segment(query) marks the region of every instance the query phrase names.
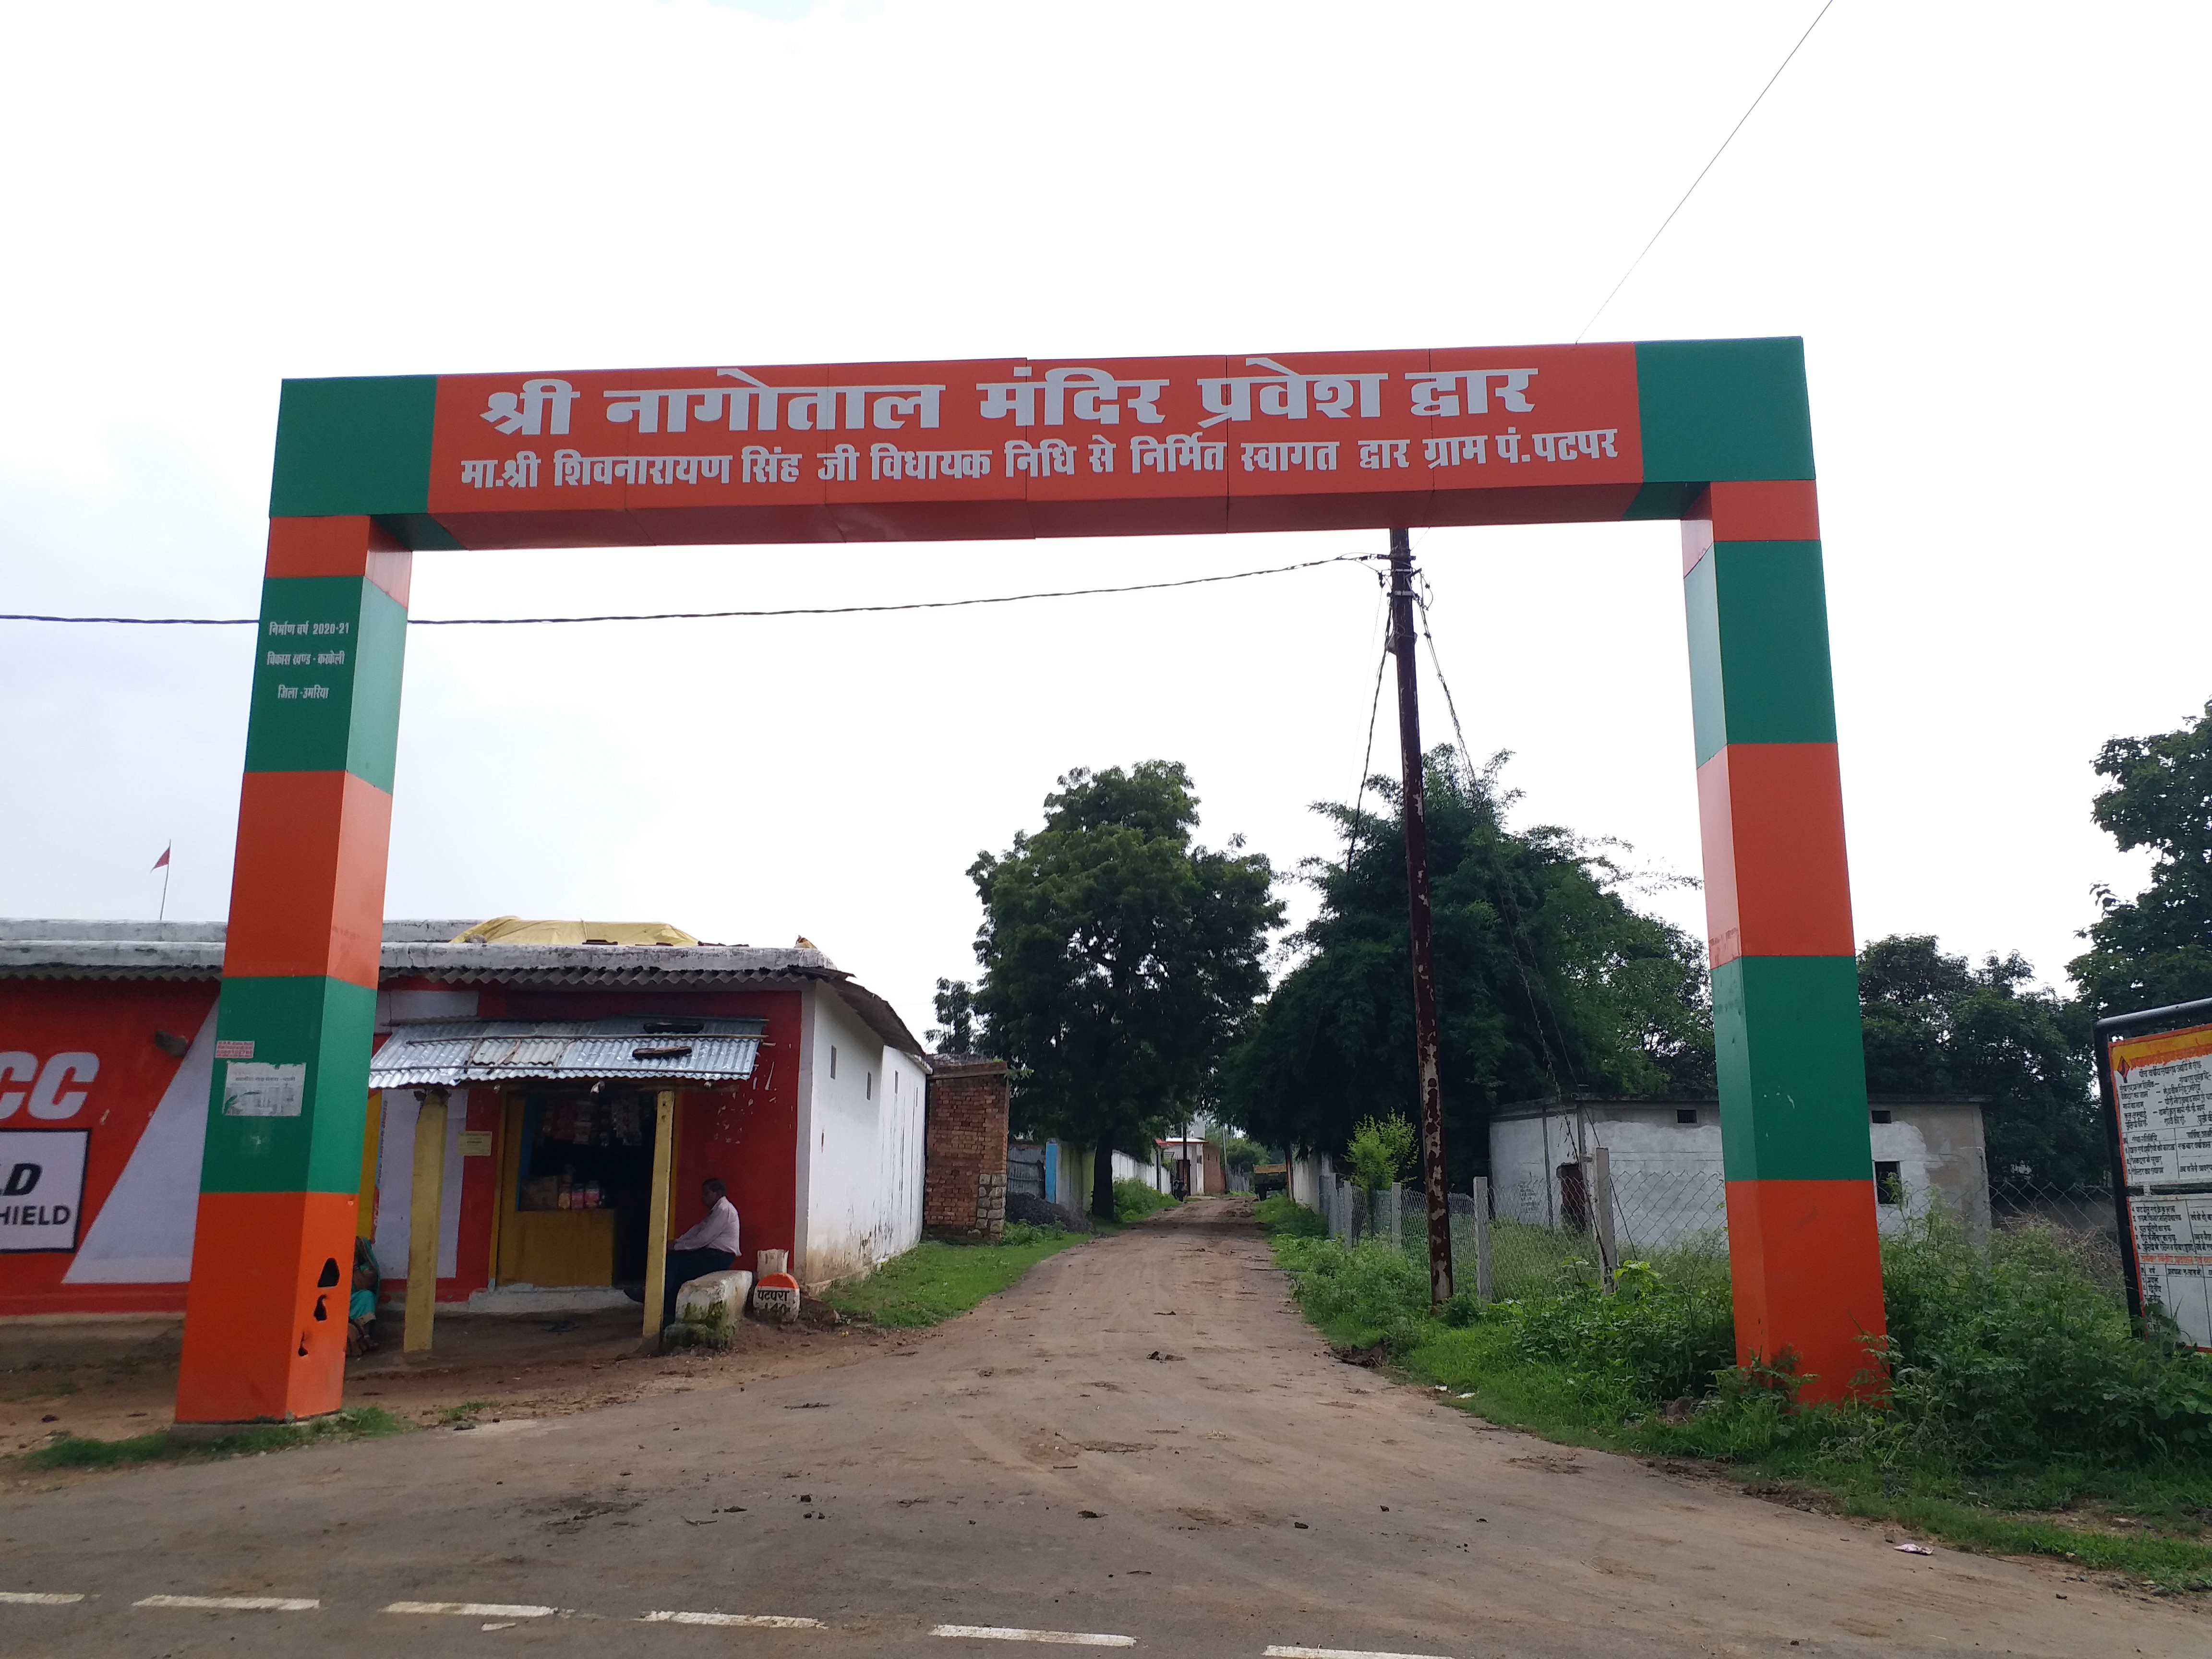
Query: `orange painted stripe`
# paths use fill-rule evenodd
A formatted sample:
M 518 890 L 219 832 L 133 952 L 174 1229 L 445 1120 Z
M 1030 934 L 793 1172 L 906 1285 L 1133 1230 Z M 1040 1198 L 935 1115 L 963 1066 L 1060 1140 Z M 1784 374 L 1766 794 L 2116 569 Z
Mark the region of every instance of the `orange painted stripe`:
M 223 968 L 226 977 L 326 976 L 374 988 L 378 982 L 392 797 L 349 772 L 246 773 L 243 781 L 232 900 Z
M 1850 956 L 1855 952 L 1837 746 L 1832 744 L 1735 744 L 1723 748 L 1697 770 L 1711 967 L 1745 956 Z
M 179 1423 L 237 1423 L 323 1414 L 340 1406 L 356 1200 L 353 1194 L 202 1194 L 199 1198 L 175 1413 Z M 325 1263 L 336 1263 L 337 1283 L 325 1288 Z
M 1832 1401 L 1880 1390 L 1877 1360 L 1867 1345 L 1881 1341 L 1886 1326 L 1873 1183 L 1869 1180 L 1729 1182 L 1725 1188 L 1738 1363 L 1775 1362 L 1786 1350 L 1796 1358 L 1806 1401 Z
M 411 586 L 411 552 L 364 514 L 319 518 L 279 518 L 270 520 L 265 574 L 269 577 L 366 576 L 404 608 L 408 605 Z
M 1816 487 L 1811 480 L 1715 483 L 1706 493 L 1706 516 L 1711 524 L 1713 538 L 1721 541 L 1802 541 L 1820 539 Z

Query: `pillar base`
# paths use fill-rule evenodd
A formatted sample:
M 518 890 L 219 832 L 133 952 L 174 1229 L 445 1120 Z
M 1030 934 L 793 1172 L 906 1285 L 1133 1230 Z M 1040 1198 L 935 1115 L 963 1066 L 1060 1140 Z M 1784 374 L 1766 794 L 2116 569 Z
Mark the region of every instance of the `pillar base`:
M 203 1193 L 199 1201 L 176 1407 L 179 1425 L 265 1425 L 333 1413 L 341 1402 L 357 1197 L 352 1193 Z
M 1803 1383 L 1798 1398 L 1809 1403 L 1880 1396 L 1885 1388 L 1879 1356 L 1886 1327 L 1874 1193 L 1871 1181 L 1730 1181 L 1725 1188 L 1738 1364 L 1776 1364 L 1789 1356 Z

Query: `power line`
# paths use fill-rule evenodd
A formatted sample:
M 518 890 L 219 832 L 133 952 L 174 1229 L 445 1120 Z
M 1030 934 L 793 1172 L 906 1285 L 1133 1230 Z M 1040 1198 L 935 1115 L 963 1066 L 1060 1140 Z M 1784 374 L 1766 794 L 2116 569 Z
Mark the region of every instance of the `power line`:
M 1493 877 L 1510 924 L 1509 946 L 1532 1014 L 1546 1071 L 1551 1079 L 1555 1100 L 1564 1097 L 1552 1042 L 1545 1030 L 1547 1018 L 1559 1039 L 1559 1052 L 1566 1051 L 1565 1036 L 1547 992 L 1542 989 L 1540 969 L 1532 976 L 1534 954 L 1507 871 L 1493 842 L 1483 843 L 1488 852 Z M 1430 595 L 1425 576 L 1422 592 L 1417 596 L 1423 634 L 1455 732 L 1460 761 L 1473 779 L 1474 769 L 1454 700 L 1430 626 Z M 1493 819 L 1499 836 L 1504 834 L 1502 814 Z
M 1241 580 L 1307 570 L 1335 564 L 1369 562 L 1379 555 L 1340 555 L 1276 567 L 1164 581 L 940 600 L 878 605 L 557 617 L 448 618 L 409 618 L 410 626 L 508 626 L 877 614 L 974 607 L 1041 600 L 1150 592 Z M 52 623 L 166 626 L 254 626 L 260 618 L 103 617 L 0 613 L 0 621 Z
M 1575 343 L 1579 343 L 1644 259 L 1735 137 L 1834 3 L 1834 0 L 1826 0 L 1782 62 L 1647 243 L 1575 337 Z

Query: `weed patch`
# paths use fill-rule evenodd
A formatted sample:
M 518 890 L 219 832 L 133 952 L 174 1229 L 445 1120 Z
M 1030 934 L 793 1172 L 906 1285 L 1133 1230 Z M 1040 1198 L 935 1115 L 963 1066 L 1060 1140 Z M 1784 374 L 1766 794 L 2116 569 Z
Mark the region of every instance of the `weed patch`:
M 1800 1407 L 1788 1372 L 1737 1368 L 1725 1262 L 1697 1252 L 1622 1265 L 1612 1294 L 1562 1245 L 1553 1265 L 1486 1307 L 1464 1293 L 1432 1314 L 1424 1263 L 1378 1242 L 1348 1248 L 1321 1236 L 1321 1219 L 1283 1198 L 1255 1206 L 1307 1315 L 1346 1355 L 1439 1385 L 1486 1419 L 1565 1443 L 1698 1464 L 1758 1490 L 1788 1491 L 1840 1512 L 1899 1522 L 1975 1550 L 2052 1557 L 2171 1589 L 2212 1589 L 2212 1363 L 2159 1331 L 2139 1336 L 2111 1293 L 2084 1275 L 2060 1243 L 2025 1230 L 1977 1243 L 1938 1215 L 1884 1243 L 1883 1267 L 1889 1336 L 1868 1363 L 1887 1367 L 1887 1397 L 1879 1404 Z
M 1085 1235 L 1015 1222 L 1006 1228 L 1004 1242 L 994 1244 L 927 1240 L 859 1279 L 831 1287 L 822 1298 L 844 1316 L 887 1327 L 910 1328 L 931 1326 L 969 1310 L 986 1297 L 1010 1286 L 1040 1260 L 1085 1241 Z
M 1113 1184 L 1116 1221 L 1125 1224 L 1134 1223 L 1160 1210 L 1176 1206 L 1178 1201 L 1171 1194 L 1160 1192 L 1146 1183 L 1133 1179 L 1116 1179 Z
M 409 1425 L 404 1420 L 378 1407 L 356 1407 L 303 1423 L 245 1427 L 235 1434 L 210 1439 L 180 1439 L 161 1431 L 113 1440 L 67 1435 L 17 1456 L 22 1467 L 39 1470 L 115 1468 L 155 1462 L 193 1461 L 340 1443 L 405 1432 Z

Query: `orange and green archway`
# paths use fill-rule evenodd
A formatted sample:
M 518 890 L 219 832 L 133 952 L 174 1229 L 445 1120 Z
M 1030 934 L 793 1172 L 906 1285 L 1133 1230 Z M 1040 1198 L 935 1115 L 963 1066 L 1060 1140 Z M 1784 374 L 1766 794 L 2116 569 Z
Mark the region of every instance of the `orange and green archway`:
M 417 550 L 994 538 L 1673 519 L 1680 520 L 1736 1328 L 1743 1358 L 1794 1356 L 1815 1398 L 1846 1392 L 1884 1322 L 1812 446 L 1801 341 L 1756 340 L 1133 360 L 1024 360 L 293 380 L 283 391 L 217 1045 L 178 1406 L 179 1421 L 228 1422 L 328 1413 L 341 1400 L 344 1292 L 361 1164 L 411 563 Z

